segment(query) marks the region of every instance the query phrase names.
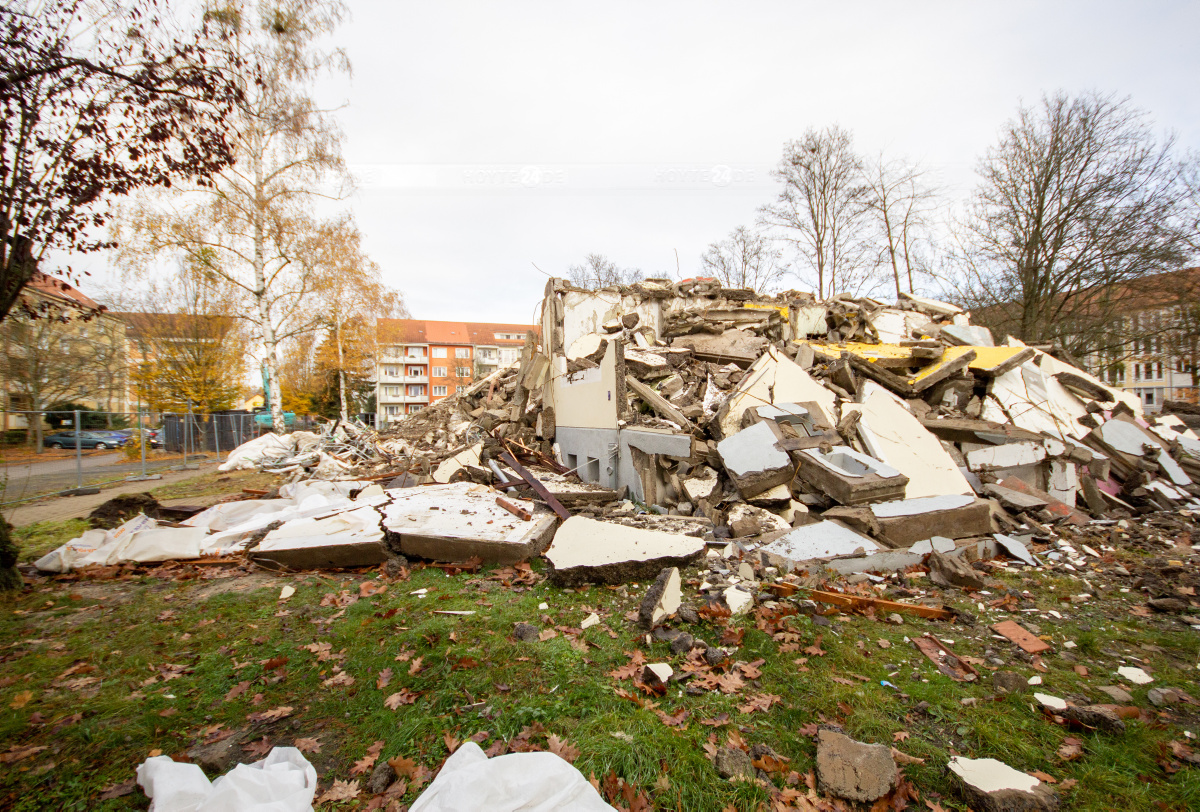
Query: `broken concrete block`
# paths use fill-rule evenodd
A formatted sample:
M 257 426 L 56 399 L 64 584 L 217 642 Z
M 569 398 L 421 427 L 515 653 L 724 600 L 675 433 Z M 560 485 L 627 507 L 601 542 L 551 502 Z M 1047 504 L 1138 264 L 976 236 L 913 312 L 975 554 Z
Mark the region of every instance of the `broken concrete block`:
M 442 462 L 433 474 L 433 481 L 440 484 L 448 484 L 454 474 L 465 467 L 480 467 L 480 455 L 483 447 L 482 443 L 477 443 Z
M 772 422 L 759 422 L 721 441 L 717 446 L 717 451 L 723 464 L 742 496 L 748 498 L 764 492 L 776 486 L 787 483 L 792 479 L 794 468 L 791 458 L 780 444 L 781 439 Z
M 1133 696 L 1128 692 L 1117 686 L 1100 686 L 1096 689 L 1109 696 L 1113 702 L 1124 705 L 1128 705 L 1133 703 Z
M 580 628 L 585 630 L 599 624 L 600 622 L 600 618 L 598 614 L 594 613 L 590 613 L 580 624 Z
M 1154 681 L 1152 677 L 1143 669 L 1139 667 L 1125 666 L 1117 668 L 1117 674 L 1131 683 L 1138 685 L 1148 684 Z
M 993 534 L 993 537 L 997 542 L 1008 554 L 1017 559 L 1030 566 L 1037 566 L 1038 562 L 1028 550 L 1027 546 L 1018 539 L 1004 534 Z
M 984 581 L 977 572 L 960 557 L 947 556 L 937 552 L 933 552 L 928 556 L 927 563 L 930 569 L 929 578 L 935 584 L 946 587 L 951 586 L 976 590 L 984 588 Z
M 984 488 L 984 493 L 998 500 L 1003 507 L 1018 513 L 1028 511 L 1036 511 L 1047 506 L 1050 502 L 1033 494 L 1027 494 L 1020 491 L 995 484 L 986 484 Z
M 1036 692 L 1032 695 L 1038 703 L 1047 709 L 1058 712 L 1064 711 L 1068 707 L 1066 701 L 1058 697 L 1043 693 Z
M 535 511 L 537 507 L 532 501 L 508 498 L 516 506 L 533 515 L 531 520 L 524 520 L 495 503 L 499 492 L 488 487 L 466 483 L 454 483 L 390 492 L 391 502 L 378 508 L 383 515 L 382 527 L 387 531 L 386 543 L 392 552 L 408 557 L 418 557 L 441 561 L 465 561 L 476 556 L 488 563 L 509 564 L 535 557 L 545 549 L 553 535 L 557 520 L 552 513 Z
M 724 590 L 723 595 L 726 604 L 734 616 L 747 613 L 752 607 L 754 602 L 751 594 L 735 585 Z
M 708 499 L 712 494 L 719 481 L 719 473 L 705 465 L 693 470 L 693 475 L 681 480 L 681 486 L 689 501 L 694 504 L 698 503 L 703 499 Z
M 835 730 L 821 729 L 818 733 L 816 765 L 817 777 L 824 792 L 848 800 L 867 802 L 874 801 L 890 792 L 895 785 L 897 768 L 889 747 L 858 742 Z
M 548 578 L 556 585 L 571 586 L 587 582 L 608 583 L 623 583 L 655 577 L 664 567 L 682 567 L 702 555 L 705 547 L 703 539 L 677 534 L 641 529 L 573 515 L 562 524 L 544 555 L 552 568 Z
M 1041 442 L 1014 442 L 972 450 L 965 454 L 967 463 L 970 470 L 978 472 L 1012 468 L 1037 464 L 1046 458 L 1046 449 Z
M 797 471 L 800 479 L 844 505 L 854 505 L 902 497 L 909 479 L 892 467 L 846 446 L 836 446 L 826 453 L 814 447 L 799 452 L 801 463 Z
M 519 622 L 515 624 L 513 634 L 514 638 L 522 642 L 534 642 L 538 640 L 539 632 L 536 625 L 524 622 Z
M 871 512 L 879 523 L 881 531 L 888 541 L 900 546 L 907 546 L 934 536 L 956 539 L 990 534 L 992 530 L 989 502 L 968 495 L 952 494 L 941 496 L 913 498 L 870 505 Z
M 813 378 L 803 369 L 773 347 L 768 347 L 747 371 L 735 391 L 722 407 L 719 419 L 722 436 L 728 437 L 737 432 L 741 425 L 742 415 L 745 410 L 767 404 L 796 403 L 811 403 L 823 413 L 815 416 L 821 424 L 831 426 L 835 424 L 836 404 L 835 394 Z
M 714 765 L 720 777 L 733 781 L 753 781 L 758 777 L 750 757 L 745 751 L 731 746 L 719 749 L 714 756 Z
M 954 494 L 974 494 L 973 490 L 953 460 L 935 436 L 929 432 L 898 398 L 872 381 L 864 385 L 861 404 L 846 404 L 843 412 L 857 411 L 862 414 L 858 428 L 859 437 L 870 455 L 897 470 L 909 478 L 904 494 L 908 498 Z
M 789 485 L 783 484 L 770 489 L 753 497 L 748 498 L 748 502 L 757 507 L 776 510 L 788 508 L 792 500 Z
M 880 551 L 883 547 L 871 539 L 837 522 L 821 520 L 796 528 L 782 537 L 762 547 L 759 551 L 766 563 L 790 569 L 806 566 L 812 560 L 855 555 Z
M 790 529 L 790 524 L 780 517 L 762 508 L 742 503 L 737 503 L 728 512 L 726 521 L 734 538 L 742 538 L 761 535 L 772 532 Z
M 1012 693 L 1024 693 L 1028 688 L 1028 684 L 1025 678 L 1015 672 L 1009 671 L 997 671 L 992 675 L 993 687 L 999 692 L 1007 694 Z
M 388 559 L 388 550 L 384 542 L 384 533 L 380 526 L 380 513 L 374 506 L 364 506 L 326 516 L 294 519 L 269 532 L 250 553 L 252 560 L 267 562 L 294 570 L 377 566 Z
M 1060 807 L 1057 796 L 1049 786 L 1032 776 L 1017 770 L 995 759 L 972 759 L 954 755 L 949 761 L 948 768 L 959 780 L 969 803 L 982 812 L 1053 812 Z
M 643 679 L 649 684 L 653 685 L 657 684 L 661 685 L 665 685 L 674 673 L 672 667 L 665 663 L 654 663 L 645 665 L 643 672 Z
M 1113 734 L 1125 733 L 1126 727 L 1124 722 L 1112 709 L 1101 706 L 1070 706 L 1061 710 L 1061 715 L 1066 719 L 1085 727 Z
M 640 605 L 638 621 L 646 629 L 652 628 L 664 618 L 674 614 L 678 609 L 682 601 L 680 574 L 677 567 L 662 569 L 655 581 L 649 588 Z

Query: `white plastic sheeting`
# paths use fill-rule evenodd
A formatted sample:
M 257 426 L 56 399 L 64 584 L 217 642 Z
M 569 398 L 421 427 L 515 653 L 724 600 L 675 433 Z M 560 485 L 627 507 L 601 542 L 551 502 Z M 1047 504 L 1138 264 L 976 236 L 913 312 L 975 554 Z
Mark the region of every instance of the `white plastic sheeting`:
M 265 759 L 249 764 L 240 764 L 228 773 L 210 782 L 200 767 L 194 764 L 178 763 L 165 755 L 148 759 L 137 768 L 137 781 L 151 801 L 150 812 L 311 812 L 313 799 L 317 788 L 317 772 L 297 749 L 290 747 L 274 747 Z
M 466 741 L 447 759 L 437 777 L 411 807 L 410 812 L 555 812 L 562 810 L 577 812 L 613 812 L 613 807 L 607 804 L 581 773 L 569 763 L 552 753 L 542 752 L 508 754 L 489 759 L 477 744 Z

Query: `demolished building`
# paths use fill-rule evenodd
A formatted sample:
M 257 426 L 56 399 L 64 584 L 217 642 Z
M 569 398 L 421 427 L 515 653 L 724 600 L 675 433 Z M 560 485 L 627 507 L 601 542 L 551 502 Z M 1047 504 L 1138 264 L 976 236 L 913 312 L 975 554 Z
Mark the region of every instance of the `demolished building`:
M 712 279 L 656 280 L 592 291 L 552 278 L 540 306 L 541 345 L 529 340 L 520 360 L 380 434 L 356 425 L 329 425 L 321 432 L 257 440 L 234 451 L 226 467 L 257 466 L 291 478 L 275 497 L 220 505 L 178 527 L 137 527 L 79 540 L 38 562 L 45 570 L 179 553 L 182 557 L 239 552 L 284 568 L 371 566 L 391 556 L 507 562 L 544 554 L 560 583 L 612 579 L 697 560 L 708 547 L 757 566 L 834 575 L 919 567 L 928 555 L 1007 556 L 1019 563 L 1038 563 L 1028 547 L 1051 539 L 1053 525 L 1107 521 L 1158 510 L 1199 509 L 1200 440 L 1179 416 L 1145 419 L 1137 397 L 1108 385 L 1050 353 L 1007 337 L 1001 344 L 954 305 L 904 293 L 895 304 L 843 295 L 824 302 L 797 291 L 769 297 L 724 287 Z M 731 584 L 727 578 L 708 582 L 717 600 Z M 606 536 L 603 523 L 626 525 Z

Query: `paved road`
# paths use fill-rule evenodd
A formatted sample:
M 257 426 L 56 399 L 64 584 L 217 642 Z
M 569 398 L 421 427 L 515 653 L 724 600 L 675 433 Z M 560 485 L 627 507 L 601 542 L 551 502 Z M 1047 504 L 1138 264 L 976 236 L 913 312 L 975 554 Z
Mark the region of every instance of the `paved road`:
M 210 463 L 196 470 L 163 473 L 162 479 L 127 483 L 104 489 L 99 494 L 67 497 L 53 497 L 5 509 L 3 513 L 6 519 L 16 527 L 44 521 L 86 517 L 93 509 L 120 494 L 142 492 L 195 477 L 213 470 L 214 464 Z M 217 497 L 200 497 L 183 500 L 166 500 L 166 504 L 177 501 L 199 504 L 211 503 Z
M 0 476 L 5 478 L 2 502 L 9 502 L 37 495 L 75 488 L 78 481 L 77 462 L 73 454 L 69 456 L 33 462 L 13 463 L 0 468 Z M 95 452 L 84 451 L 79 462 L 84 486 L 106 481 L 121 479 L 141 472 L 141 460 L 129 462 L 121 451 Z M 147 473 L 163 472 L 180 465 L 181 459 L 147 462 Z

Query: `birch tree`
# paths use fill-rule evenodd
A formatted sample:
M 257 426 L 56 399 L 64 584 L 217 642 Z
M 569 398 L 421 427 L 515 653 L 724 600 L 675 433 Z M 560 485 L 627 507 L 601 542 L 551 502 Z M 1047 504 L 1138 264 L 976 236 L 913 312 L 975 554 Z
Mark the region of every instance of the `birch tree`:
M 317 354 L 317 364 L 335 378 L 340 419 L 346 422 L 349 418 L 347 380 L 362 381 L 375 356 L 377 319 L 382 318 L 407 318 L 409 314 L 401 294 L 383 283 L 379 266 L 365 254 L 360 233 L 348 215 L 324 223 L 314 236 L 313 244 L 305 259 L 311 265 L 321 303 L 320 313 L 325 339 Z
M 174 252 L 244 292 L 249 308 L 241 315 L 249 321 L 264 362 L 273 427 L 280 433 L 285 429 L 278 367 L 280 343 L 317 329 L 321 318 L 309 301 L 317 283 L 313 264 L 301 260 L 319 226 L 312 212 L 316 196 L 336 196 L 347 178 L 340 151 L 341 135 L 329 111 L 320 108 L 312 95 L 315 81 L 328 72 L 348 72 L 349 64 L 341 50 L 324 48 L 323 41 L 345 17 L 346 5 L 338 0 L 237 0 L 209 7 L 206 18 L 224 30 L 229 44 L 224 63 L 237 72 L 242 98 L 234 112 L 234 164 L 214 177 L 211 186 L 197 186 L 151 200 L 130 213 L 125 227 L 138 236 L 138 251 L 125 254 L 134 267 L 147 268 L 148 260 L 161 261 L 164 252 Z

